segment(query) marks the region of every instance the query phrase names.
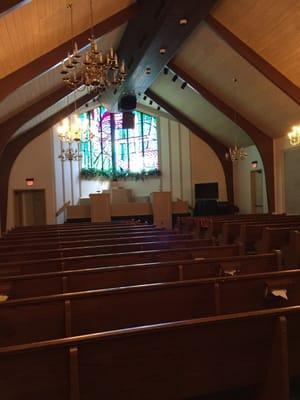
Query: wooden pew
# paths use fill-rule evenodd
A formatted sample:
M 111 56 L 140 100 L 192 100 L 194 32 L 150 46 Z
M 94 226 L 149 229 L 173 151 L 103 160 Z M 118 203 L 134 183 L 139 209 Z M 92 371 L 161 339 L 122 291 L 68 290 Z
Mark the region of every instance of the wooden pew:
M 152 230 L 150 231 L 144 230 L 140 230 L 132 232 L 127 231 L 99 233 L 99 232 L 79 234 L 74 235 L 70 234 L 66 236 L 47 237 L 47 238 L 42 237 L 30 238 L 26 236 L 18 238 L 14 238 L 4 237 L 0 239 L 0 245 L 15 244 L 17 245 L 22 244 L 32 243 L 33 241 L 36 243 L 45 243 L 46 240 L 48 244 L 49 243 L 56 243 L 61 241 L 84 240 L 95 239 L 122 238 L 126 238 L 138 235 L 139 237 L 158 235 L 158 236 L 165 235 L 169 235 L 176 234 L 176 232 L 162 229 L 156 231 Z
M 82 336 L 25 345 L 0 348 L 0 379 L 4 400 L 21 399 L 24 393 L 32 400 L 62 400 L 77 399 L 86 400 L 107 399 L 156 400 L 171 399 L 185 399 L 203 395 L 220 394 L 222 399 L 289 400 L 288 374 L 292 376 L 299 374 L 300 347 L 298 338 L 300 333 L 300 306 L 282 308 L 181 321 Z
M 274 249 L 278 249 L 280 250 L 285 247 L 289 245 L 290 235 L 290 230 L 300 230 L 300 223 L 299 226 L 288 227 L 266 227 L 263 229 L 262 236 L 261 240 L 257 244 L 257 249 L 259 253 L 263 253 L 271 251 Z
M 160 233 L 155 235 L 131 236 L 112 238 L 96 239 L 93 237 L 84 240 L 80 239 L 73 240 L 51 241 L 42 241 L 17 242 L 13 241 L 9 242 L 0 240 L 0 253 L 33 250 L 33 251 L 45 249 L 58 249 L 66 247 L 66 248 L 84 246 L 110 245 L 140 242 L 140 243 L 158 241 L 167 241 L 188 240 L 192 240 L 192 235 L 188 234 L 169 234 L 161 235 Z
M 257 224 L 242 224 L 240 228 L 240 235 L 238 240 L 241 242 L 245 249 L 245 251 L 252 250 L 256 251 L 256 243 L 261 240 L 264 228 L 269 227 L 289 227 L 293 230 L 293 226 L 298 227 L 300 221 L 296 219 L 295 221 L 291 220 L 279 223 Z
M 279 272 L 241 276 L 237 278 L 228 277 L 178 282 L 159 283 L 148 285 L 104 289 L 84 292 L 78 292 L 7 301 L 0 304 L 0 346 L 4 346 L 20 344 L 104 331 L 129 328 L 137 326 L 161 323 L 185 319 L 204 317 L 219 314 L 224 314 L 278 307 L 300 305 L 300 270 Z M 66 321 L 69 321 L 69 328 L 65 330 Z
M 277 218 L 276 220 L 262 221 L 243 221 L 227 222 L 223 223 L 221 236 L 220 237 L 220 243 L 225 244 L 229 244 L 233 243 L 237 240 L 241 241 L 246 240 L 247 242 L 247 237 L 243 237 L 248 234 L 249 241 L 255 241 L 256 237 L 255 235 L 259 235 L 258 239 L 259 241 L 263 232 L 258 228 L 253 228 L 254 226 L 267 227 L 282 227 L 290 225 L 299 225 L 300 220 L 294 220 L 289 218 L 286 220 L 282 219 L 280 222 Z M 245 230 L 249 230 L 249 233 L 246 233 Z
M 76 230 L 71 229 L 62 231 L 53 231 L 49 232 L 45 231 L 41 232 L 34 232 L 22 233 L 24 232 L 16 233 L 12 233 L 8 234 L 3 237 L 5 239 L 20 239 L 25 237 L 33 239 L 38 238 L 42 238 L 46 239 L 54 237 L 59 237 L 59 238 L 67 236 L 78 236 L 86 234 L 94 234 L 117 233 L 121 232 L 128 233 L 135 233 L 139 234 L 139 232 L 157 232 L 165 230 L 164 228 L 157 228 L 154 226 L 146 226 L 128 226 L 120 228 L 116 227 L 88 228 Z
M 140 263 L 159 261 L 191 259 L 210 257 L 222 257 L 239 255 L 240 249 L 238 245 L 231 245 L 227 246 L 214 246 L 191 248 L 152 250 L 129 252 L 106 254 L 81 256 L 54 258 L 40 260 L 7 262 L 8 263 L 0 263 L 0 275 L 22 274 L 44 272 L 52 272 L 73 269 L 78 269 L 96 267 L 101 267 Z
M 152 224 L 143 223 L 133 220 L 127 220 L 125 221 L 121 221 L 101 222 L 95 223 L 97 222 L 84 222 L 70 223 L 58 224 L 36 225 L 17 227 L 15 227 L 8 232 L 18 232 L 39 231 L 57 230 L 72 229 L 78 229 L 88 227 L 94 227 L 99 226 L 97 227 L 113 226 L 113 227 L 117 226 L 121 227 L 131 225 L 150 225 Z
M 228 276 L 228 274 L 238 275 L 277 271 L 282 269 L 281 259 L 279 251 L 272 253 L 249 256 L 241 256 L 205 259 L 199 260 L 180 260 L 143 264 L 101 268 L 86 269 L 51 273 L 8 276 L 0 278 L 0 288 L 3 287 L 2 294 L 7 295 L 10 300 L 27 297 L 32 297 L 91 290 L 163 282 L 179 281 L 205 278 L 221 276 Z
M 300 231 L 295 231 L 291 230 L 290 233 L 289 245 L 287 246 L 285 251 L 283 253 L 284 258 L 286 265 L 293 266 L 300 266 Z
M 210 246 L 214 244 L 211 239 L 196 239 L 192 240 L 187 240 L 156 241 L 148 242 L 136 242 L 121 244 L 82 246 L 80 245 L 76 247 L 61 247 L 57 249 L 28 250 L 16 252 L 1 252 L 1 263 L 16 261 L 21 261 L 39 259 L 39 260 L 44 259 L 60 257 L 66 257 L 103 254 L 110 253 L 114 253 L 150 250 L 186 248 L 191 247 L 201 247 Z

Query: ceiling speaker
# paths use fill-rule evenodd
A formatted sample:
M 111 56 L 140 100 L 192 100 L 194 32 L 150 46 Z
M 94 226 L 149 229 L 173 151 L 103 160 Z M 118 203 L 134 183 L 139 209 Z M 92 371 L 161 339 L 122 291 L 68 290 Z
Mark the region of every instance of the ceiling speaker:
M 128 95 L 124 95 L 120 98 L 118 106 L 119 111 L 125 112 L 129 112 L 135 110 L 137 105 L 137 100 L 136 96 L 131 94 L 126 94 Z

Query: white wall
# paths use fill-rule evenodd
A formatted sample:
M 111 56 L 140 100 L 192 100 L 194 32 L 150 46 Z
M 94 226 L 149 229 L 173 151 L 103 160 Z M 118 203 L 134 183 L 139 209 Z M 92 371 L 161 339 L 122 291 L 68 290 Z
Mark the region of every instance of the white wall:
M 34 140 L 24 148 L 17 158 L 12 168 L 9 181 L 7 219 L 7 229 L 11 228 L 15 225 L 14 214 L 14 190 L 31 190 L 26 185 L 26 178 L 34 178 L 34 185 L 31 189 L 45 189 L 46 205 L 46 213 L 47 223 L 51 224 L 55 223 L 55 214 L 56 210 L 55 199 L 55 186 L 53 170 L 53 158 L 52 135 L 52 131 L 47 131 Z
M 203 183 L 218 182 L 219 190 L 219 201 L 227 201 L 227 193 L 225 177 L 223 169 L 221 163 L 214 152 L 205 142 L 200 139 L 195 135 L 191 135 L 191 160 L 192 182 L 192 191 L 194 192 L 194 185 L 198 183 Z
M 245 151 L 248 153 L 248 157 L 245 160 L 241 161 L 234 162 L 233 167 L 234 165 L 234 194 L 235 204 L 239 207 L 240 213 L 251 213 L 251 179 L 250 177 L 252 169 L 251 164 L 252 161 L 256 161 L 258 162 L 256 170 L 262 170 L 263 176 L 263 213 L 268 212 L 268 208 L 266 186 L 265 176 L 264 169 L 261 157 L 255 145 L 245 147 Z
M 274 159 L 275 181 L 275 202 L 276 212 L 287 212 L 291 211 L 286 208 L 286 197 L 285 166 L 285 157 L 286 153 L 293 151 L 300 151 L 300 145 L 296 146 L 290 145 L 288 138 L 285 136 L 274 140 Z M 295 166 L 295 174 L 299 176 L 300 165 Z M 295 193 L 289 192 L 289 196 L 296 196 L 298 193 L 295 186 Z M 300 198 L 295 200 L 300 203 Z

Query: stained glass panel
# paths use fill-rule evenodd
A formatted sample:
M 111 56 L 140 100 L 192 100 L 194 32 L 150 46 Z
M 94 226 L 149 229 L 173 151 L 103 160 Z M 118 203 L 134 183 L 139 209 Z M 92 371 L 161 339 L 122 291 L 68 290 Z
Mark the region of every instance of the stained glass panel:
M 102 106 L 89 112 L 80 115 L 82 138 L 81 150 L 83 154 L 82 163 L 82 168 L 93 168 L 104 171 L 129 172 L 140 172 L 158 169 L 158 150 L 157 127 L 157 121 L 156 117 L 137 111 L 134 112 L 135 116 L 135 125 L 134 129 L 123 129 L 123 114 L 110 114 Z

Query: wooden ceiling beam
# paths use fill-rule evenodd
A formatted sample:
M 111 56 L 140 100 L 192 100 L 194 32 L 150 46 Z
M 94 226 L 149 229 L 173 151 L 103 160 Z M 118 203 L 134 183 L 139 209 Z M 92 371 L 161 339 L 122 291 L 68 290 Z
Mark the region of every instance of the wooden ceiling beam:
M 220 142 L 216 139 L 209 133 L 191 120 L 180 111 L 174 107 L 165 100 L 159 96 L 150 89 L 149 89 L 144 93 L 151 99 L 170 114 L 176 118 L 179 122 L 185 126 L 192 132 L 210 146 L 215 153 L 219 160 L 222 166 L 224 173 L 226 184 L 227 193 L 228 201 L 234 202 L 233 179 L 233 168 L 232 163 L 226 160 L 225 155 L 228 151 L 227 147 Z
M 281 90 L 294 101 L 298 104 L 300 104 L 300 88 L 288 79 L 269 63 L 247 45 L 236 36 L 222 24 L 216 19 L 213 16 L 209 15 L 204 19 L 210 27 L 231 47 L 242 57 L 246 60 L 269 80 Z
M 51 93 L 46 95 L 42 98 L 27 107 L 16 115 L 14 115 L 0 124 L 0 154 L 10 139 L 19 128 L 31 119 L 35 117 L 39 114 L 43 112 L 56 103 L 61 100 L 72 92 L 67 86 L 63 85 Z
M 140 0 L 141 10 L 139 18 L 130 21 L 123 36 L 119 47 L 117 51 L 120 59 L 124 59 L 128 70 L 128 74 L 125 82 L 122 87 L 117 90 L 109 90 L 102 96 L 102 101 L 105 106 L 111 110 L 116 111 L 116 105 L 120 97 L 125 93 L 130 93 L 135 94 L 142 93 L 151 86 L 162 69 L 176 53 L 178 49 L 215 4 L 217 0 L 191 0 L 187 1 L 177 0 L 167 0 L 163 1 L 159 0 Z M 146 72 L 149 67 L 149 73 Z M 185 19 L 186 21 L 179 22 Z
M 0 177 L 0 215 L 1 231 L 3 234 L 6 230 L 7 216 L 8 192 L 9 179 L 12 167 L 16 159 L 24 147 L 31 142 L 31 141 L 45 132 L 61 120 L 71 114 L 74 111 L 75 101 L 32 128 L 19 135 L 8 143 L 0 157 L 0 168 L 1 172 Z M 95 95 L 88 94 L 77 100 L 77 107 L 80 107 L 92 99 Z
M 1 17 L 13 11 L 22 6 L 31 2 L 31 0 L 1 0 L 0 9 L 0 17 Z
M 182 79 L 186 82 L 198 93 L 217 109 L 225 115 L 247 133 L 257 147 L 262 159 L 264 166 L 266 181 L 269 183 L 266 185 L 267 189 L 269 212 L 275 212 L 275 193 L 274 170 L 273 140 L 265 133 L 258 128 L 252 123 L 214 94 L 193 78 L 181 68 L 173 62 L 169 62 L 170 69 Z
M 69 40 L 47 53 L 1 79 L 0 84 L 1 89 L 0 94 L 0 101 L 7 97 L 11 93 L 19 87 L 50 69 L 63 60 L 72 48 L 72 40 Z M 94 29 L 95 37 L 100 37 L 110 32 L 138 15 L 139 5 L 135 3 L 134 4 L 122 10 L 103 21 L 95 25 Z M 88 40 L 90 36 L 90 28 L 75 37 L 74 39 L 77 43 L 79 48 L 83 48 L 88 44 Z

